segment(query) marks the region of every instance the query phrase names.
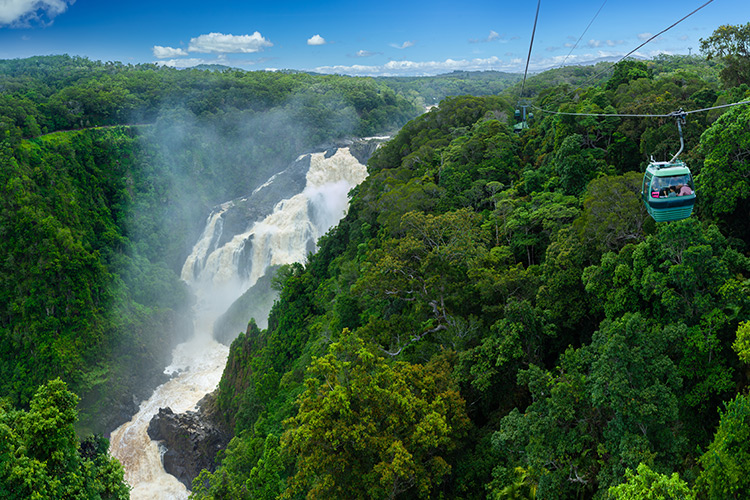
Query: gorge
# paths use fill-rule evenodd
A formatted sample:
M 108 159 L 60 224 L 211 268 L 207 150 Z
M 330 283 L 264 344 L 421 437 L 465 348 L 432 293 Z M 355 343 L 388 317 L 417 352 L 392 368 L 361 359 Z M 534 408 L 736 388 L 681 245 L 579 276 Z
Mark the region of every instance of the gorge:
M 244 293 L 254 293 L 253 285 L 274 267 L 295 262 L 304 262 L 308 252 L 314 251 L 317 239 L 328 231 L 346 213 L 349 191 L 367 176 L 364 163 L 380 141 L 373 139 L 328 148 L 322 151 L 302 155 L 285 170 L 275 175 L 248 196 L 221 204 L 208 217 L 204 231 L 183 267 L 182 276 L 196 296 L 194 338 L 174 349 L 172 362 L 164 371 L 173 378 L 158 388 L 148 400 L 141 403 L 139 412 L 127 423 L 115 430 L 111 437 L 111 453 L 123 463 L 133 498 L 186 498 L 187 492 L 184 485 L 163 470 L 161 456 L 166 450 L 148 437 L 148 425 L 161 408 L 169 408 L 177 414 L 192 410 L 200 399 L 215 388 L 224 368 L 229 348 L 214 339 L 214 322 Z M 257 296 L 263 302 L 266 316 L 273 299 L 266 293 Z M 262 315 L 255 318 L 262 325 L 267 319 Z

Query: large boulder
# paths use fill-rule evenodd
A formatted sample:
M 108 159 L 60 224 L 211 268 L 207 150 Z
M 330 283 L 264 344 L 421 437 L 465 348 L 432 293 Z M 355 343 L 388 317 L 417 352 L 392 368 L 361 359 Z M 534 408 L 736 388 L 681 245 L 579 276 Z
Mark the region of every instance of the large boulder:
M 206 469 L 212 472 L 216 469 L 215 457 L 218 451 L 224 449 L 232 436 L 217 425 L 203 408 L 204 399 L 199 404 L 200 410 L 176 414 L 169 408 L 161 408 L 157 414 L 152 419 L 149 425 L 148 434 L 153 440 L 158 441 L 167 449 L 163 456 L 163 464 L 166 471 L 174 476 L 190 490 L 193 479 L 198 476 L 201 470 Z

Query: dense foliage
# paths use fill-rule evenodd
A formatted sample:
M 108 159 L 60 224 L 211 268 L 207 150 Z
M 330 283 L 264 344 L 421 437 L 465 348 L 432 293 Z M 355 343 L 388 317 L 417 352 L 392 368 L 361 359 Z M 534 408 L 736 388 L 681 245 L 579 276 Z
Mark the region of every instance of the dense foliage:
M 706 39 L 701 39 L 701 51 L 706 54 L 707 59 L 718 58 L 725 64 L 721 71 L 721 77 L 725 84 L 732 86 L 743 84 L 750 84 L 750 64 L 749 60 L 750 54 L 750 23 L 743 25 L 723 25 L 716 29 L 714 33 Z
M 425 77 L 379 77 L 378 79 L 411 101 L 423 106 L 429 106 L 436 105 L 446 97 L 468 95 L 480 96 L 501 94 L 508 87 L 520 81 L 523 75 L 515 73 L 506 73 L 494 71 L 470 72 L 456 70 L 447 74 Z
M 107 410 L 126 394 L 136 393 L 143 376 L 165 360 L 164 352 L 178 339 L 189 333 L 189 326 L 179 319 L 178 312 L 188 306 L 187 290 L 163 261 L 138 249 L 139 240 L 129 238 L 130 230 L 150 219 L 146 213 L 135 214 L 132 209 L 135 200 L 154 197 L 149 172 L 143 168 L 146 156 L 132 132 L 126 128 L 52 134 L 11 147 L 7 139 L 0 143 L 0 187 L 1 191 L 0 248 L 0 392 L 19 407 L 26 407 L 39 385 L 61 376 L 75 392 L 87 398 L 84 426 L 104 433 L 113 415 Z
M 129 487 L 123 482 L 123 469 L 119 462 L 108 455 L 108 441 L 98 436 L 93 436 L 79 443 L 74 428 L 77 415 L 76 406 L 79 398 L 68 390 L 64 382 L 56 379 L 41 386 L 32 399 L 28 412 L 14 409 L 4 401 L 0 403 L 0 497 L 7 499 L 35 499 L 52 498 L 125 500 L 129 498 Z
M 0 130 L 10 130 L 12 137 L 27 137 L 57 130 L 103 125 L 153 123 L 162 111 L 183 108 L 197 117 L 215 116 L 234 111 L 260 112 L 286 107 L 306 127 L 323 139 L 331 137 L 329 129 L 321 127 L 320 121 L 336 114 L 343 119 L 345 113 L 350 115 L 347 132 L 360 137 L 400 126 L 414 111 L 405 101 L 384 85 L 375 83 L 372 79 L 275 72 L 250 72 L 228 69 L 224 71 L 181 70 L 155 65 L 125 65 L 121 63 L 91 61 L 82 57 L 46 56 L 0 61 Z
M 349 213 L 324 239 L 307 264 L 283 267 L 276 279 L 283 287 L 264 331 L 252 325 L 233 342 L 217 401 L 235 434 L 216 473 L 204 472 L 194 483 L 194 498 L 310 498 L 320 496 L 350 498 L 742 498 L 746 493 L 747 448 L 748 320 L 750 316 L 750 234 L 747 229 L 749 106 L 691 115 L 685 130 L 685 158 L 695 174 L 699 200 L 695 216 L 685 221 L 657 224 L 647 215 L 640 200 L 641 176 L 649 156 L 668 160 L 680 145 L 674 120 L 559 115 L 542 111 L 522 134 L 512 132 L 513 101 L 502 96 L 446 98 L 438 107 L 410 122 L 369 160 L 369 178 L 353 191 Z M 717 66 L 694 57 L 661 57 L 651 62 L 626 62 L 593 86 L 549 85 L 533 98 L 538 109 L 584 113 L 663 114 L 679 109 L 692 110 L 747 99 L 747 87 L 720 87 Z M 272 487 L 259 493 L 257 477 L 272 477 Z
M 750 333 L 750 150 L 750 105 L 689 115 L 683 157 L 694 172 L 698 203 L 692 219 L 656 224 L 640 204 L 641 174 L 650 157 L 668 160 L 679 146 L 674 121 L 596 114 L 663 114 L 733 103 L 750 98 L 747 85 L 726 77 L 736 49 L 712 59 L 662 56 L 651 61 L 627 61 L 607 72 L 607 65 L 549 71 L 529 80 L 536 117 L 522 133 L 513 133 L 513 94 L 451 97 L 410 122 L 369 160 L 369 179 L 353 190 L 349 214 L 322 239 L 307 263 L 282 266 L 273 280 L 281 292 L 262 331 L 253 320 L 234 341 L 215 401 L 233 437 L 215 473 L 205 471 L 194 481 L 194 498 L 650 498 L 740 498 L 747 496 Z M 87 412 L 129 393 L 136 372 L 159 365 L 159 355 L 186 332 L 178 320 L 190 299 L 176 277 L 209 206 L 249 191 L 302 150 L 333 139 L 397 129 L 424 99 L 409 83 L 290 73 L 187 70 L 97 63 L 78 58 L 54 57 L 0 62 L 0 388 L 9 401 L 0 405 L 3 486 L 15 492 L 42 482 L 54 496 L 67 496 L 77 484 L 90 496 L 122 495 L 118 467 L 103 459 L 104 443 L 93 439 L 77 451 L 73 428 L 77 398 L 60 381 L 42 385 L 58 375 L 83 396 Z
M 56 56 L 0 61 L 0 394 L 20 408 L 27 408 L 38 386 L 59 376 L 83 399 L 79 431 L 107 432 L 127 418 L 135 403 L 160 381 L 172 347 L 191 333 L 189 292 L 179 278 L 181 267 L 212 205 L 247 194 L 303 152 L 330 141 L 394 130 L 418 113 L 416 108 L 388 87 L 371 79 L 289 73 L 179 70 L 155 66 L 97 62 L 78 57 Z

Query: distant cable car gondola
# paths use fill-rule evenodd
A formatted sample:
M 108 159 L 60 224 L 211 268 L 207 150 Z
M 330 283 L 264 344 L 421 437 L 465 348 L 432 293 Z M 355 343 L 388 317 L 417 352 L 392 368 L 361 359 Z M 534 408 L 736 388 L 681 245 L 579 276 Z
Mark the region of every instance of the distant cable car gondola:
M 681 126 L 685 121 L 685 113 L 681 110 L 675 113 L 680 137 L 681 148 L 670 161 L 657 162 L 652 159 L 644 175 L 641 195 L 649 215 L 657 222 L 681 220 L 691 216 L 696 197 L 691 173 L 686 164 L 677 158 L 684 148 L 684 143 Z
M 531 105 L 529 100 L 525 99 L 519 99 L 519 105 L 520 109 L 516 108 L 514 113 L 514 117 L 517 123 L 513 126 L 514 132 L 517 133 L 529 128 L 529 122 L 533 120 L 533 113 L 527 113 L 527 108 Z

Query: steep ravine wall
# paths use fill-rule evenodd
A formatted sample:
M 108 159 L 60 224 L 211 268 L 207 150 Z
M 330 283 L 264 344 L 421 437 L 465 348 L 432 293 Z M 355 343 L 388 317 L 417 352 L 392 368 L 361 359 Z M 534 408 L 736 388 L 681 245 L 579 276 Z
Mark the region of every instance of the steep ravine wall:
M 266 281 L 269 270 L 281 265 L 305 261 L 309 252 L 314 251 L 317 240 L 344 216 L 348 206 L 348 192 L 366 177 L 367 171 L 363 161 L 374 151 L 377 141 L 334 148 L 301 156 L 286 170 L 274 176 L 248 196 L 219 205 L 208 218 L 203 233 L 183 266 L 182 277 L 197 297 L 194 339 L 176 348 L 171 365 L 164 372 L 174 377 L 158 388 L 150 399 L 141 403 L 139 413 L 112 434 L 111 453 L 123 462 L 127 480 L 133 487 L 130 498 L 187 498 L 186 488 L 196 471 L 187 472 L 185 465 L 197 463 L 194 456 L 181 458 L 180 453 L 201 453 L 197 447 L 183 446 L 170 450 L 149 439 L 148 425 L 161 408 L 168 408 L 175 414 L 193 411 L 201 398 L 216 388 L 226 362 L 228 348 L 214 340 L 214 323 L 240 297 L 260 281 Z M 169 433 L 189 432 L 190 426 L 201 427 L 192 414 L 184 425 L 164 426 L 158 430 L 166 443 L 171 440 Z M 181 482 L 164 471 L 162 465 L 165 452 L 174 470 L 179 470 Z M 261 314 L 256 310 L 251 314 L 246 310 L 245 324 L 252 316 L 264 326 L 268 310 Z M 272 192 L 289 194 L 289 190 L 298 191 L 272 204 Z M 233 310 L 233 317 L 243 317 L 243 306 L 241 300 Z M 221 341 L 229 343 L 233 337 L 225 325 Z M 177 414 L 171 420 L 178 423 L 182 417 Z M 209 445 L 203 453 L 215 453 Z M 246 298 L 251 307 L 256 301 Z

